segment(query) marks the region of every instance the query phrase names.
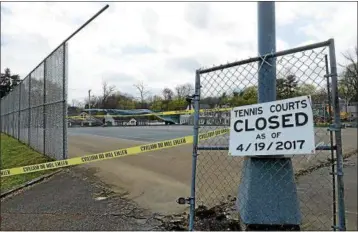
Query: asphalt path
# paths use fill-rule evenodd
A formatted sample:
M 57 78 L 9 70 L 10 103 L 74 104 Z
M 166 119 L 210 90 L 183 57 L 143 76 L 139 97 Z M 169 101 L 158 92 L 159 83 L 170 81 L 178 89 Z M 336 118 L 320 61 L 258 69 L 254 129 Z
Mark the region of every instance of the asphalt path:
M 155 219 L 154 215 L 140 208 L 133 202 L 115 194 L 99 181 L 88 171 L 81 168 L 75 168 L 74 171 L 65 170 L 57 174 L 46 181 L 24 189 L 14 195 L 1 199 L 0 231 L 11 231 L 15 230 L 22 231 L 59 231 L 63 230 L 70 231 L 98 231 L 147 230 L 164 230 L 161 226 L 161 222 Z

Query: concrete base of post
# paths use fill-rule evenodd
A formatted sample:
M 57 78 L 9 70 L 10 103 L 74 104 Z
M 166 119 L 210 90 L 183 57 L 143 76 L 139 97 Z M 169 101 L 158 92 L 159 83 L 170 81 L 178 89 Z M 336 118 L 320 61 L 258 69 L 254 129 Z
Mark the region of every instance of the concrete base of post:
M 301 216 L 294 177 L 292 163 L 290 158 L 259 158 L 249 158 L 245 159 L 243 172 L 236 205 L 239 212 L 242 222 L 248 230 L 300 230 Z

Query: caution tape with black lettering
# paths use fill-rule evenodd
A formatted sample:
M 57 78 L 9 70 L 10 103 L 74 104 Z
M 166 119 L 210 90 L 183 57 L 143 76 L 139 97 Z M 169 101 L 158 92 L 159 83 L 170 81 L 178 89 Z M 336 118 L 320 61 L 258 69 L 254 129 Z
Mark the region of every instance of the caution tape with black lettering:
M 143 145 L 101 153 L 72 158 L 64 160 L 55 161 L 38 164 L 19 167 L 1 170 L 1 177 L 5 177 L 27 173 L 42 171 L 52 169 L 60 168 L 77 165 L 98 161 L 133 155 L 147 152 L 154 151 L 177 146 L 193 143 L 193 136 L 187 136 L 179 138 L 157 142 Z M 218 136 L 226 134 L 229 132 L 229 128 L 224 128 L 215 130 L 204 133 L 199 134 L 199 141 L 209 139 Z
M 140 114 L 130 115 L 92 115 L 90 116 L 97 117 L 116 117 L 120 118 L 135 117 L 156 116 L 160 116 L 175 115 L 181 115 L 190 114 L 194 113 L 194 110 L 181 110 L 177 111 L 168 111 L 157 113 Z M 198 112 L 202 113 L 209 113 L 222 112 L 229 111 L 233 108 L 218 108 L 214 109 L 203 109 Z M 87 115 L 83 116 L 79 115 L 80 116 L 70 116 L 67 118 L 76 119 L 82 119 L 90 115 Z

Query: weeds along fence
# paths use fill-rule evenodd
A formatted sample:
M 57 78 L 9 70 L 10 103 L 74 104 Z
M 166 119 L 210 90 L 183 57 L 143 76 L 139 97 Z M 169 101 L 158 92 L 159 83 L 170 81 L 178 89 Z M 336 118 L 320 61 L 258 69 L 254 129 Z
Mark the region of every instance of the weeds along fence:
M 194 159 L 193 178 L 195 189 L 192 190 L 192 197 L 195 201 L 196 207 L 201 205 L 211 207 L 221 204 L 229 196 L 238 196 L 238 189 L 243 186 L 243 179 L 242 174 L 245 158 L 241 157 L 233 157 L 228 155 L 229 135 L 222 136 L 197 142 L 195 138 L 200 133 L 229 126 L 230 120 L 230 114 L 215 113 L 207 114 L 199 112 L 201 99 L 211 97 L 220 99 L 222 105 L 228 104 L 227 96 L 232 96 L 229 104 L 236 106 L 254 104 L 249 99 L 257 99 L 257 95 L 259 83 L 258 74 L 262 64 L 267 57 L 275 59 L 274 69 L 260 71 L 269 72 L 276 69 L 276 89 L 277 99 L 285 99 L 298 96 L 311 95 L 313 110 L 320 111 L 315 106 L 321 107 L 321 102 L 326 102 L 333 109 L 326 113 L 334 116 L 330 123 L 336 126 L 330 131 L 325 128 L 315 128 L 316 155 L 293 155 L 291 159 L 296 177 L 305 170 L 310 169 L 324 163 L 331 165 L 331 173 L 321 172 L 315 178 L 307 179 L 302 183 L 297 181 L 297 190 L 302 218 L 301 229 L 307 230 L 329 230 L 339 222 L 340 226 L 344 226 L 344 218 L 343 180 L 340 175 L 336 176 L 336 167 L 339 174 L 342 170 L 342 155 L 340 121 L 340 112 L 338 107 L 337 78 L 335 66 L 334 44 L 333 40 L 249 59 L 197 71 L 196 80 L 195 114 L 197 118 L 194 128 Z M 262 173 L 262 179 L 277 178 L 284 178 L 275 176 L 276 171 Z M 270 206 L 276 199 L 265 199 L 265 192 L 259 194 Z M 211 119 L 222 124 L 211 124 L 199 123 Z M 265 166 L 265 170 L 278 167 L 268 162 Z M 280 192 L 280 186 L 271 186 L 276 192 Z M 237 205 L 243 199 L 237 198 Z M 337 158 L 338 162 L 333 162 Z
M 1 99 L 1 132 L 9 135 L 28 145 L 34 149 L 54 159 L 59 160 L 67 158 L 67 124 L 66 120 L 67 108 L 67 55 L 67 43 L 65 43 L 52 53 L 14 88 L 10 93 Z

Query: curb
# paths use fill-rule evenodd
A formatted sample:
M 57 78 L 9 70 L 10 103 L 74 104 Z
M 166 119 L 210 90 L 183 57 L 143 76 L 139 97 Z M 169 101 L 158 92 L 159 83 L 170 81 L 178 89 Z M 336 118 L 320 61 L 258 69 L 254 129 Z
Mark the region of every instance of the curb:
M 27 187 L 31 186 L 44 180 L 51 177 L 56 174 L 62 171 L 61 169 L 56 171 L 46 174 L 31 180 L 12 189 L 0 194 L 0 199 L 1 199 L 7 196 L 24 188 Z

